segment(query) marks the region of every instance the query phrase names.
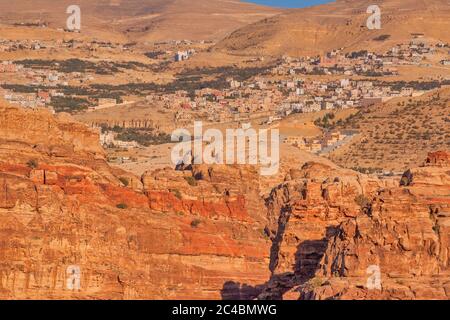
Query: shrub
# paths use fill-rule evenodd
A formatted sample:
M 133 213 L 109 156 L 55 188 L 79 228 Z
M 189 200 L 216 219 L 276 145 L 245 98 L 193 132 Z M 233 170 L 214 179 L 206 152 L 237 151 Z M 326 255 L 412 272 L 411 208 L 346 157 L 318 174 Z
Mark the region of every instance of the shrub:
M 181 192 L 177 189 L 173 189 L 175 190 L 171 190 L 171 191 L 175 196 L 177 198 L 181 200 L 182 198 Z
M 113 130 L 118 133 L 117 140 L 129 142 L 135 141 L 140 144 L 144 146 L 157 145 L 169 143 L 171 142 L 171 135 L 164 133 L 154 133 L 153 129 L 141 128 L 129 128 L 123 129 L 125 128 L 114 128 Z
M 305 287 L 309 290 L 313 290 L 320 287 L 324 284 L 324 281 L 319 277 L 315 277 L 309 280 L 305 283 Z
M 194 219 L 191 223 L 191 227 L 193 228 L 197 228 L 201 223 L 201 220 L 197 219 Z
M 197 182 L 194 177 L 190 176 L 186 177 L 184 177 L 184 178 L 190 186 L 197 186 Z
M 435 232 L 433 233 L 439 234 L 440 230 L 440 226 L 438 225 L 434 225 L 432 228 L 432 230 Z
M 384 35 L 381 35 L 373 39 L 375 41 L 384 41 L 390 38 L 391 36 L 386 34 L 382 34 Z
M 368 198 L 361 194 L 362 195 L 358 195 L 355 199 L 355 202 L 362 208 L 366 208 L 369 204 L 370 206 L 370 202 Z
M 270 236 L 269 231 L 266 227 L 265 229 L 261 229 L 261 233 L 264 239 L 266 240 L 270 240 Z
M 119 179 L 122 184 L 126 187 L 130 184 L 129 183 L 128 179 L 124 177 L 120 177 Z
M 355 198 L 355 202 L 361 207 L 361 212 L 369 216 L 372 216 L 372 205 L 369 199 L 363 195 L 360 195 Z
M 199 172 L 195 174 L 195 177 L 194 175 L 195 180 L 203 180 L 204 176 L 203 178 L 203 173 L 201 172 Z
M 119 209 L 120 209 L 124 210 L 128 208 L 128 206 L 126 204 L 122 203 L 118 204 L 115 206 Z
M 32 159 L 27 162 L 27 166 L 30 168 L 35 169 L 38 167 L 38 163 L 37 160 L 33 159 Z
M 403 174 L 403 175 L 400 182 L 400 186 L 402 186 L 406 187 L 411 185 L 413 180 L 413 175 L 411 171 L 409 170 Z
M 56 112 L 67 112 L 71 113 L 85 110 L 86 109 L 90 106 L 90 102 L 86 99 L 85 98 L 73 97 L 69 97 L 66 96 L 62 97 L 53 97 L 51 103 L 51 104 L 54 108 Z

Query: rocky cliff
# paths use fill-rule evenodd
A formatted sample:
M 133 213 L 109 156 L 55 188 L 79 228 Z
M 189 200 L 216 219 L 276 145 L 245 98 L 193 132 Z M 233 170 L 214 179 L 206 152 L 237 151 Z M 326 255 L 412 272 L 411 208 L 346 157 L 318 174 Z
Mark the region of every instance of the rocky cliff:
M 197 166 L 148 172 L 139 177 L 108 165 L 96 132 L 64 115 L 55 117 L 46 111 L 22 109 L 0 104 L 0 298 L 75 299 L 276 299 L 388 299 L 450 298 L 449 254 L 450 156 L 447 152 L 432 152 L 422 167 L 409 169 L 402 177 L 384 177 L 368 176 L 316 161 L 289 170 L 284 180 L 265 195 L 267 181 L 261 181 L 257 169 L 249 166 Z
M 97 133 L 64 116 L 54 117 L 46 111 L 31 111 L 0 105 L 0 294 L 1 298 L 54 298 L 99 299 L 210 298 L 219 299 L 224 297 L 253 298 L 256 294 L 252 288 L 242 288 L 238 283 L 258 284 L 268 277 L 268 255 L 270 243 L 264 233 L 265 213 L 257 202 L 258 174 L 246 168 L 191 168 L 185 171 L 169 170 L 146 174 L 141 178 L 111 167 L 106 163 L 103 151 L 99 145 Z M 247 185 L 239 183 L 240 179 L 248 181 Z
M 304 291 L 305 297 L 317 299 L 337 298 L 344 299 L 450 299 L 450 163 L 438 167 L 429 166 L 410 170 L 406 172 L 398 187 L 386 189 L 380 189 L 367 205 L 367 213 L 341 223 L 335 236 L 330 240 L 315 276 L 325 281 L 320 286 Z M 379 281 L 377 286 L 370 285 L 377 276 Z
M 269 213 L 274 217 L 272 226 L 271 277 L 260 296 L 262 299 L 448 299 L 450 295 L 449 241 L 450 175 L 449 153 L 439 152 L 431 153 L 423 167 L 408 170 L 401 179 L 389 178 L 372 178 L 351 172 L 338 171 L 314 164 L 307 164 L 302 170 L 291 175 L 288 181 L 273 191 L 269 199 Z

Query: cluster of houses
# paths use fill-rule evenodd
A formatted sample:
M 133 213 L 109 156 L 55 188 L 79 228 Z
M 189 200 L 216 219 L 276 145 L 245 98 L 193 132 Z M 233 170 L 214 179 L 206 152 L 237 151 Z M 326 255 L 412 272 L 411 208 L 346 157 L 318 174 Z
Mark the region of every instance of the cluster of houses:
M 226 77 L 226 85 L 222 89 L 205 88 L 193 91 L 180 90 L 172 93 L 152 93 L 145 97 L 145 103 L 152 106 L 160 112 L 173 114 L 174 125 L 179 126 L 192 123 L 194 119 L 217 123 L 258 121 L 262 124 L 271 124 L 294 113 L 309 113 L 324 110 L 328 111 L 366 106 L 384 102 L 395 97 L 415 97 L 425 92 L 409 87 L 397 87 L 381 81 L 366 79 L 370 76 L 379 77 L 397 74 L 397 67 L 404 65 L 426 65 L 430 61 L 429 57 L 437 53 L 449 53 L 447 44 L 440 43 L 431 45 L 422 40 L 419 34 L 409 43 L 397 45 L 384 54 L 371 53 L 365 50 L 346 54 L 341 49 L 330 52 L 322 56 L 295 58 L 285 56 L 264 75 L 258 75 L 245 80 Z M 4 73 L 14 73 L 17 83 L 25 83 L 47 89 L 32 93 L 17 93 L 6 91 L 2 94 L 9 101 L 27 107 L 36 107 L 49 105 L 53 97 L 65 95 L 54 88 L 61 86 L 86 84 L 95 79 L 92 74 L 76 72 L 66 73 L 58 72 L 49 68 L 27 68 L 22 65 L 9 61 L 0 62 L 0 75 Z M 32 40 L 16 41 L 0 39 L 0 51 L 37 50 L 56 48 L 82 49 L 93 51 L 102 49 L 121 50 L 131 50 L 133 46 L 97 41 L 86 42 L 73 40 L 38 41 Z M 305 139 L 300 137 L 286 137 L 285 142 L 314 153 L 328 152 L 348 139 L 353 134 L 336 132 L 331 132 L 319 137 Z M 171 60 L 184 61 L 196 54 L 196 49 L 190 49 L 195 43 L 186 40 L 157 44 L 175 46 L 172 51 L 161 51 Z M 113 134 L 102 134 L 102 144 L 120 147 L 137 147 L 132 143 L 115 141 Z M 98 105 L 89 109 L 95 110 L 117 106 L 117 99 L 99 99 Z M 309 75 L 337 75 L 337 77 L 309 77 Z M 440 63 L 445 66 L 450 65 L 450 59 L 443 59 Z M 356 80 L 351 78 L 358 75 L 363 75 L 365 80 Z
M 60 94 L 55 90 L 51 90 L 47 91 L 39 91 L 36 93 L 23 93 L 3 92 L 3 98 L 12 104 L 20 105 L 20 106 L 28 108 L 47 107 L 53 112 L 54 112 L 53 108 L 47 106 L 51 101 L 51 97 L 57 96 Z
M 358 133 L 354 132 L 343 132 L 336 130 L 338 131 L 333 131 L 325 132 L 323 135 L 316 137 L 288 136 L 283 139 L 283 143 L 291 145 L 297 147 L 302 150 L 312 153 L 319 154 L 325 154 L 330 152 L 338 148 L 351 139 L 355 135 Z
M 21 79 L 26 80 L 29 85 L 40 85 L 49 86 L 60 85 L 65 86 L 69 85 L 69 81 L 83 83 L 94 80 L 94 76 L 91 74 L 84 74 L 80 72 L 74 72 L 66 73 L 60 72 L 46 68 L 34 68 L 26 67 L 19 63 L 12 61 L 0 61 L 0 73 L 15 73 L 15 79 Z
M 139 144 L 135 141 L 126 141 L 116 140 L 116 133 L 112 132 L 113 131 L 102 132 L 100 128 L 99 127 L 100 139 L 100 144 L 106 148 L 119 148 L 130 149 L 139 147 Z
M 293 90 L 280 110 L 284 115 L 288 115 L 293 112 L 301 112 L 303 113 L 316 112 L 323 110 L 335 110 L 366 106 L 384 102 L 396 97 L 410 97 L 423 95 L 424 91 L 416 90 L 410 87 L 404 87 L 399 90 L 385 83 L 381 84 L 377 82 L 365 80 L 359 80 L 341 79 L 341 80 L 322 82 L 324 81 L 300 81 L 301 84 Z
M 274 118 L 287 116 L 292 113 L 300 112 L 304 113 L 360 107 L 381 103 L 397 97 L 413 97 L 422 95 L 425 91 L 407 87 L 398 88 L 385 82 L 365 80 L 352 80 L 351 76 L 355 75 L 384 76 L 397 74 L 396 66 L 403 65 L 423 64 L 424 57 L 435 54 L 437 50 L 447 50 L 448 44 L 439 43 L 432 45 L 422 41 L 420 35 L 414 35 L 414 39 L 409 44 L 399 44 L 384 54 L 379 54 L 362 51 L 344 55 L 341 50 L 335 50 L 321 57 L 308 57 L 296 59 L 285 57 L 270 72 L 277 77 L 264 77 L 258 76 L 246 81 L 238 81 L 232 78 L 228 79 L 229 88 L 221 90 L 204 89 L 195 91 L 195 98 L 188 99 L 186 93 L 180 92 L 174 97 L 175 106 L 179 105 L 180 109 L 176 116 L 176 120 L 187 121 L 193 118 L 193 113 L 200 114 L 206 114 L 206 119 L 217 122 L 224 122 L 239 118 L 265 116 Z M 339 74 L 343 76 L 340 80 L 312 80 L 300 77 L 305 74 L 316 73 L 320 75 Z M 442 60 L 442 64 L 447 65 L 449 60 Z
M 24 93 L 16 93 L 11 89 L 2 94 L 2 97 L 12 103 L 20 105 L 24 107 L 43 107 L 51 103 L 51 97 L 65 97 L 64 93 L 53 88 L 57 87 L 62 87 L 75 84 L 83 84 L 91 82 L 95 79 L 93 75 L 79 72 L 64 73 L 46 68 L 36 68 L 26 67 L 19 63 L 12 61 L 0 61 L 0 77 L 3 73 L 5 80 L 8 75 L 13 75 L 15 82 L 19 84 L 26 83 L 27 85 L 41 88 L 38 92 Z
M 159 60 L 161 62 L 171 62 L 173 61 L 178 62 L 185 61 L 189 59 L 200 51 L 203 51 L 210 47 L 213 43 L 213 41 L 205 40 L 171 40 L 169 41 L 146 42 L 142 43 L 143 47 L 146 48 L 151 47 L 152 51 L 146 53 L 147 56 L 153 59 Z
M 418 37 L 414 39 L 409 44 L 400 44 L 395 46 L 387 52 L 383 54 L 373 53 L 366 50 L 344 54 L 341 49 L 330 52 L 322 56 L 297 58 L 299 59 L 284 56 L 281 63 L 272 69 L 272 73 L 276 75 L 293 75 L 297 74 L 320 75 L 338 75 L 351 76 L 355 75 L 370 76 L 383 76 L 398 75 L 397 67 L 406 65 L 429 66 L 428 58 L 439 52 L 444 52 L 450 48 L 448 44 L 439 43 L 433 44 L 429 44 Z M 442 64 L 448 65 L 447 59 L 441 61 Z
M 161 96 L 155 95 L 146 98 L 151 102 L 169 110 L 175 108 L 175 122 L 189 121 L 193 118 L 202 119 L 212 122 L 226 122 L 251 118 L 267 118 L 286 117 L 293 113 L 309 113 L 324 110 L 328 111 L 367 106 L 384 102 L 396 97 L 411 97 L 423 95 L 424 91 L 416 90 L 411 87 L 395 88 L 386 83 L 366 80 L 351 80 L 347 78 L 334 81 L 307 80 L 296 77 L 286 80 L 275 80 L 267 78 L 258 77 L 246 82 L 238 82 L 233 79 L 229 79 L 230 88 L 220 90 L 207 88 L 195 91 L 194 98 L 185 91 L 178 91 L 173 94 Z
M 199 119 L 211 122 L 224 123 L 234 121 L 243 121 L 251 119 L 261 119 L 261 123 L 270 123 L 294 113 L 309 113 L 324 110 L 328 111 L 368 106 L 384 102 L 397 97 L 414 97 L 422 95 L 425 91 L 407 87 L 398 88 L 394 84 L 368 79 L 354 80 L 349 77 L 344 77 L 338 80 L 317 80 L 299 76 L 294 74 L 283 77 L 257 76 L 243 82 L 232 78 L 227 78 L 228 87 L 221 89 L 206 88 L 189 92 L 181 90 L 171 94 L 154 94 L 147 96 L 146 101 L 169 112 L 174 110 L 174 121 L 179 124 L 192 122 L 192 119 Z
M 2 61 L 0 64 L 0 73 L 15 73 L 22 69 L 24 67 L 21 65 L 16 64 L 11 61 Z
M 189 49 L 189 50 L 182 51 L 178 51 L 175 55 L 175 62 L 179 62 L 187 60 L 195 54 L 197 52 L 193 49 Z
M 0 39 L 0 52 L 11 52 L 23 50 L 41 50 L 64 49 L 80 49 L 90 51 L 95 51 L 101 49 L 127 51 L 131 50 L 134 44 L 127 44 L 108 42 L 94 39 L 90 41 L 77 40 L 73 39 L 67 40 L 62 39 L 52 40 L 38 40 L 26 39 L 22 40 Z
M 214 42 L 210 40 L 190 40 L 184 39 L 182 40 L 172 40 L 155 42 L 153 45 L 158 46 L 187 46 L 196 45 L 211 44 Z M 148 45 L 152 44 L 147 42 L 144 44 Z
M 223 123 L 235 121 L 246 120 L 250 118 L 267 118 L 276 113 L 276 108 L 283 100 L 283 93 L 277 90 L 262 90 L 243 87 L 235 90 L 227 89 L 222 90 L 207 88 L 195 91 L 193 95 L 181 90 L 171 94 L 153 94 L 146 97 L 147 101 L 158 108 L 167 110 L 167 112 L 174 111 L 176 115 L 174 119 L 177 124 L 188 122 L 192 119 L 199 119 L 210 122 L 216 122 Z

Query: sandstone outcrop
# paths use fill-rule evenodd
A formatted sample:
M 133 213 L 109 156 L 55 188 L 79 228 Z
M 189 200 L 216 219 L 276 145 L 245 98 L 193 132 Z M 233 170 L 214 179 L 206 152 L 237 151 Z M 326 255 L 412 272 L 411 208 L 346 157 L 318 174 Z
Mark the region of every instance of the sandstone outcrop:
M 132 299 L 176 298 L 181 299 L 219 299 L 223 297 L 253 298 L 256 293 L 225 284 L 244 282 L 251 285 L 263 282 L 269 275 L 267 267 L 270 242 L 264 234 L 265 212 L 254 196 L 258 194 L 257 176 L 246 169 L 204 168 L 209 174 L 203 178 L 192 171 L 183 173 L 172 170 L 147 174 L 141 179 L 119 169 L 112 168 L 106 163 L 103 150 L 99 145 L 97 133 L 65 116 L 55 118 L 46 111 L 33 111 L 2 105 L 0 109 L 0 245 L 0 297 L 10 299 L 26 298 L 49 299 Z M 243 177 L 249 181 L 247 174 L 254 180 L 246 186 L 237 182 Z
M 429 153 L 425 163 L 425 166 L 438 166 L 449 167 L 450 165 L 450 153 L 448 152 L 442 151 L 439 151 L 435 152 Z
M 273 192 L 269 200 L 269 213 L 272 217 L 272 228 L 271 277 L 259 298 L 264 299 L 448 299 L 450 280 L 449 256 L 450 248 L 449 236 L 450 180 L 450 167 L 440 165 L 409 169 L 402 179 L 388 178 L 370 178 L 354 173 L 337 172 L 315 164 L 307 164 L 301 171 L 291 175 L 291 179 Z M 379 277 L 380 285 L 370 286 Z
M 410 170 L 412 178 L 409 184 L 380 191 L 370 204 L 370 210 L 364 214 L 341 224 L 335 237 L 331 239 L 315 276 L 327 280 L 323 285 L 305 292 L 305 297 L 320 299 L 334 298 L 347 299 L 450 299 L 450 166 L 444 167 L 441 162 L 438 167 L 427 167 Z M 374 276 L 369 269 L 375 269 L 379 271 L 380 285 L 376 288 L 370 286 L 370 278 Z
M 409 169 L 402 177 L 383 177 L 369 176 L 316 161 L 312 161 L 288 171 L 283 182 L 264 197 L 267 181 L 261 181 L 257 168 L 249 166 L 193 166 L 176 170 L 169 168 L 145 173 L 141 178 L 109 165 L 98 142 L 98 133 L 64 115 L 55 117 L 46 111 L 22 109 L 0 104 L 0 298 L 75 299 L 277 299 L 450 299 L 450 168 L 446 151 L 430 154 L 423 167 Z

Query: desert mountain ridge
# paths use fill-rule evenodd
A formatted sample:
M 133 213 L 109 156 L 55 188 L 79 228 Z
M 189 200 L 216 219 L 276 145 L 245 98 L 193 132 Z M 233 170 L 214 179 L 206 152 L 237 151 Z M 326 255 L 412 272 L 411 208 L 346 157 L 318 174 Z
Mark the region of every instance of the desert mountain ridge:
M 93 37 L 104 40 L 135 41 L 196 40 L 219 40 L 238 28 L 261 19 L 277 14 L 282 10 L 239 1 L 211 0 L 206 1 L 202 0 L 107 0 L 95 1 L 81 0 L 77 2 L 81 9 L 81 21 L 82 35 Z M 20 24 L 39 23 L 48 25 L 48 28 L 40 28 L 38 36 L 59 28 L 65 28 L 68 15 L 65 9 L 74 3 L 66 0 L 61 1 L 41 0 L 34 1 L 24 0 L 15 1 L 13 10 L 8 1 L 2 0 L 0 4 L 0 26 L 8 27 L 12 25 L 20 26 Z M 10 37 L 15 37 L 14 32 L 2 32 Z
M 235 31 L 216 46 L 216 50 L 240 54 L 265 55 L 290 55 L 294 56 L 323 54 L 332 50 L 342 48 L 346 51 L 369 49 L 375 51 L 383 51 L 390 48 L 395 44 L 409 42 L 413 35 L 422 35 L 430 40 L 446 42 L 450 42 L 450 36 L 446 30 L 450 30 L 450 2 L 446 0 L 421 1 L 417 0 L 381 0 L 377 1 L 359 0 L 340 0 L 327 4 L 301 9 L 297 9 L 286 11 L 276 16 L 259 21 Z M 370 5 L 378 5 L 381 10 L 381 29 L 368 30 L 366 23 L 371 14 L 366 11 Z

